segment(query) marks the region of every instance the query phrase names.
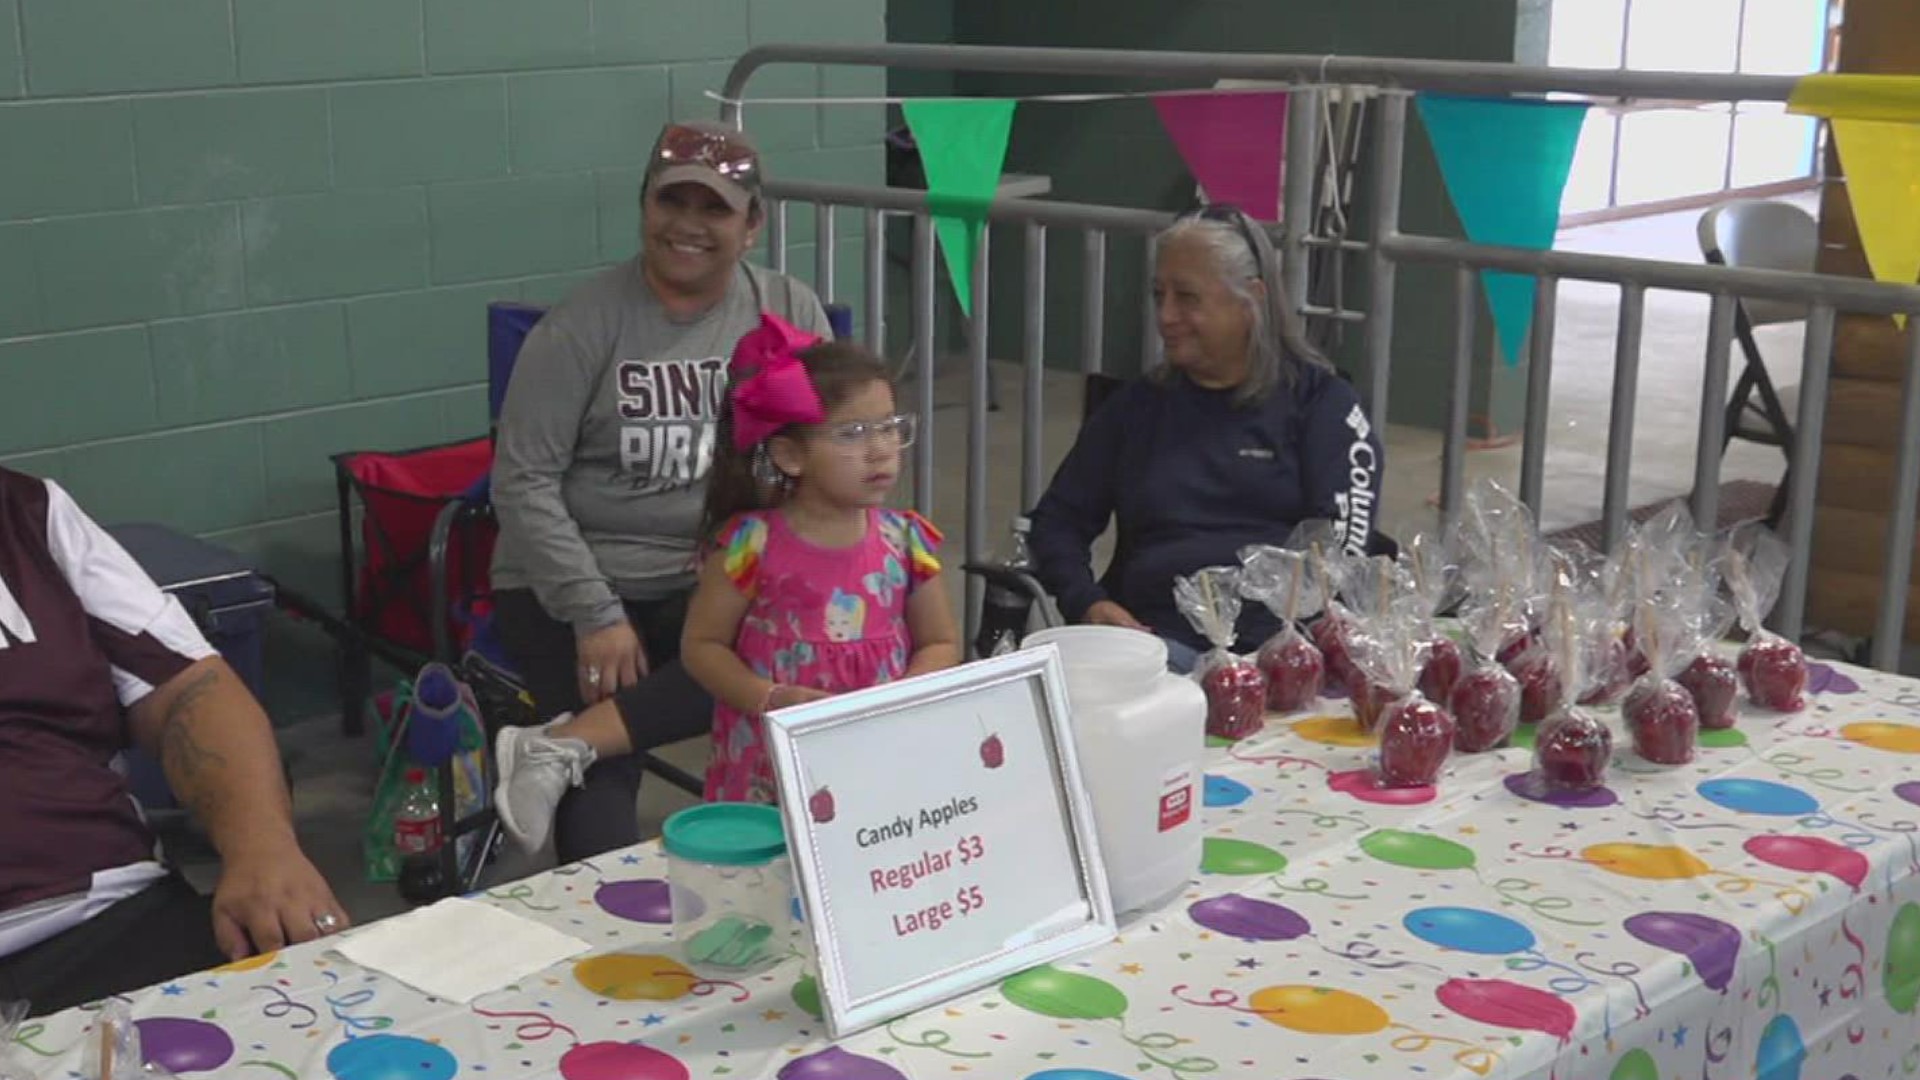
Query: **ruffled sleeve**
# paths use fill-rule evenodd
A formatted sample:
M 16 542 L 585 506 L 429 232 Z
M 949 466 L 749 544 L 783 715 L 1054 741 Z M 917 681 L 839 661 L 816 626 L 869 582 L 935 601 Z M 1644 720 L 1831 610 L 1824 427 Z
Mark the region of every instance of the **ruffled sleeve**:
M 901 511 L 899 517 L 904 535 L 904 543 L 910 580 L 915 585 L 937 577 L 942 569 L 937 552 L 944 539 L 940 530 L 924 517 L 912 511 Z
M 746 513 L 735 517 L 721 533 L 718 546 L 722 559 L 722 566 L 728 578 L 742 594 L 751 597 L 755 594 L 759 567 L 768 540 L 768 523 L 763 515 L 756 513 Z

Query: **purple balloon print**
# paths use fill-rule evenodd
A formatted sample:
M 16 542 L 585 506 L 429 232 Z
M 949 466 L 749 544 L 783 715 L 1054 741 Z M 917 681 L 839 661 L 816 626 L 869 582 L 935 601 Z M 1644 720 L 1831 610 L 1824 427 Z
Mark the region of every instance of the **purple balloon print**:
M 1920 781 L 1908 781 L 1895 786 L 1893 790 L 1896 796 L 1916 806 L 1920 806 Z
M 875 1059 L 853 1054 L 835 1046 L 820 1052 L 790 1061 L 777 1073 L 777 1080 L 908 1080 L 904 1075 L 889 1065 Z
M 1310 925 L 1302 916 L 1284 906 L 1231 893 L 1221 896 L 1196 902 L 1189 907 L 1188 913 L 1195 922 L 1208 929 L 1237 938 L 1255 941 L 1287 941 L 1310 933 Z
M 135 1026 L 140 1036 L 143 1056 L 147 1063 L 161 1066 L 175 1073 L 212 1071 L 226 1064 L 234 1055 L 234 1045 L 229 1035 L 220 1027 L 198 1019 L 161 1017 L 135 1020 Z
M 1861 686 L 1849 676 L 1830 665 L 1816 662 L 1808 662 L 1807 667 L 1807 692 L 1813 694 L 1850 694 L 1860 692 Z
M 1739 931 L 1724 922 L 1694 913 L 1649 912 L 1629 917 L 1624 923 L 1626 931 L 1638 940 L 1685 955 L 1707 986 L 1725 992 L 1733 975 L 1741 939 Z
M 658 879 L 639 879 L 603 884 L 595 891 L 594 902 L 610 915 L 630 921 L 653 924 L 667 924 L 672 922 L 672 912 L 668 882 Z M 683 895 L 683 904 L 691 898 L 691 893 Z M 696 900 L 692 906 L 700 906 Z
M 1570 789 L 1551 783 L 1535 773 L 1528 772 L 1508 775 L 1503 782 L 1510 792 L 1522 798 L 1567 809 L 1595 809 L 1609 807 L 1619 802 L 1618 796 L 1611 790 L 1603 786 L 1586 789 Z

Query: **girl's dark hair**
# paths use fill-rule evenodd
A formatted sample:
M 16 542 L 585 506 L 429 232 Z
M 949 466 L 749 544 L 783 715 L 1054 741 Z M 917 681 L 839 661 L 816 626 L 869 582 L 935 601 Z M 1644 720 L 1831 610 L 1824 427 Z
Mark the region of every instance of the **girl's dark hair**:
M 727 389 L 727 405 L 718 423 L 713 461 L 707 484 L 701 531 L 704 542 L 713 543 L 729 520 L 743 512 L 778 505 L 785 497 L 784 485 L 766 484 L 754 476 L 753 451 L 737 450 L 733 438 L 732 392 L 735 384 L 731 380 Z M 831 412 L 874 381 L 892 387 L 892 374 L 881 359 L 854 342 L 833 340 L 821 342 L 797 354 L 826 411 Z M 775 435 L 792 435 L 795 427 L 791 425 Z M 736 373 L 734 381 L 753 373 Z

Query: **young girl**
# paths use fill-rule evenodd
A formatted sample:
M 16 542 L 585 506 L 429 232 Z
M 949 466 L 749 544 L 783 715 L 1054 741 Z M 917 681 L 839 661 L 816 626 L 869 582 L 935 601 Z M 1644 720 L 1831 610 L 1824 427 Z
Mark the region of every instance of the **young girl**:
M 852 343 L 820 341 L 769 315 L 737 346 L 708 489 L 703 530 L 709 546 L 685 622 L 681 658 L 686 670 L 714 698 L 713 749 L 704 787 L 707 800 L 772 802 L 777 792 L 760 718 L 772 710 L 951 666 L 960 660 L 959 635 L 939 577 L 939 531 L 915 513 L 884 508 L 916 431 L 916 416 L 898 413 L 885 364 Z M 509 833 L 530 850 L 543 842 L 559 798 L 595 758 L 632 752 L 633 742 L 613 702 L 603 702 L 574 717 L 563 717 L 542 729 L 505 729 L 499 742 L 500 781 L 495 802 Z
M 705 522 L 714 544 L 689 607 L 682 645 L 683 663 L 716 700 L 713 755 L 705 781 L 708 800 L 773 802 L 776 790 L 759 718 L 768 711 L 951 666 L 959 661 L 958 635 L 944 591 L 937 583 L 939 532 L 915 513 L 883 509 L 915 433 L 915 416 L 898 414 L 888 373 L 881 361 L 850 343 L 812 344 L 768 315 L 765 327 L 744 339 L 736 358 L 736 381 L 709 485 Z

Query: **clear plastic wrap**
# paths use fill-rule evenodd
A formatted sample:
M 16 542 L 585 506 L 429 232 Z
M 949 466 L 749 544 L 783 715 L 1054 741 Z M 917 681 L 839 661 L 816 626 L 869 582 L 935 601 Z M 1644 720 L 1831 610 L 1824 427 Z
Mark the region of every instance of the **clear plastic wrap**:
M 1269 710 L 1287 714 L 1308 708 L 1317 700 L 1322 688 L 1325 671 L 1323 655 L 1299 630 L 1297 620 L 1318 613 L 1326 599 L 1315 575 L 1308 573 L 1309 553 L 1267 546 L 1242 550 L 1242 592 L 1245 598 L 1263 603 L 1281 621 L 1282 629 L 1261 646 L 1254 659 L 1267 680 L 1267 706 Z
M 29 1012 L 29 1003 L 25 1001 L 0 1001 L 0 1080 L 37 1080 L 37 1074 L 27 1067 L 23 1052 L 14 1041 L 16 1031 Z
M 1726 576 L 1747 640 L 1738 657 L 1737 667 L 1749 699 L 1760 707 L 1780 712 L 1795 712 L 1804 709 L 1808 667 L 1798 645 L 1764 628 L 1763 621 L 1776 600 L 1791 557 L 1787 546 L 1769 531 L 1754 525 L 1736 533 L 1726 557 Z
M 1433 628 L 1431 618 L 1454 609 L 1465 600 L 1460 566 L 1450 546 L 1430 534 L 1416 534 L 1403 546 L 1399 559 L 1403 578 L 1411 583 L 1413 593 L 1411 604 L 1426 621 L 1425 632 L 1429 641 L 1429 654 L 1420 674 L 1419 687 L 1428 700 L 1444 706 L 1465 669 L 1464 655 L 1456 641 Z
M 1192 675 L 1203 688 L 1208 704 L 1207 734 L 1230 740 L 1240 740 L 1260 730 L 1266 710 L 1267 681 L 1254 660 L 1232 653 L 1237 620 L 1242 606 L 1240 567 L 1209 567 L 1188 576 L 1175 578 L 1174 595 L 1177 606 L 1201 635 L 1214 647 L 1197 661 Z
M 1473 654 L 1473 665 L 1458 678 L 1446 703 L 1456 723 L 1455 749 L 1474 754 L 1505 745 L 1520 721 L 1521 687 L 1517 679 L 1496 659 L 1501 644 L 1527 628 L 1517 589 L 1510 583 L 1496 582 L 1485 595 L 1472 599 L 1461 609 L 1460 620 Z
M 1425 622 L 1412 609 L 1391 607 L 1369 623 L 1354 642 L 1353 662 L 1367 676 L 1370 694 L 1381 704 L 1378 723 L 1379 747 L 1376 769 L 1381 785 L 1391 787 L 1428 785 L 1436 781 L 1455 740 L 1455 724 L 1444 708 L 1428 700 L 1418 689 L 1419 676 L 1432 651 Z
M 1595 659 L 1605 664 L 1607 647 L 1591 625 L 1582 625 L 1570 597 L 1563 594 L 1554 596 L 1541 634 L 1561 694 L 1552 713 L 1540 724 L 1535 741 L 1533 776 L 1534 785 L 1547 791 L 1586 791 L 1604 784 L 1612 749 L 1612 733 L 1596 716 L 1574 703 L 1590 688 Z
M 1634 625 L 1641 652 L 1647 657 L 1649 670 L 1637 680 L 1624 701 L 1623 714 L 1637 754 L 1649 762 L 1667 765 L 1685 764 L 1693 759 L 1700 725 L 1698 710 L 1692 694 L 1674 679 L 1699 651 L 1699 624 L 1688 616 L 1683 593 L 1668 588 L 1639 602 Z

